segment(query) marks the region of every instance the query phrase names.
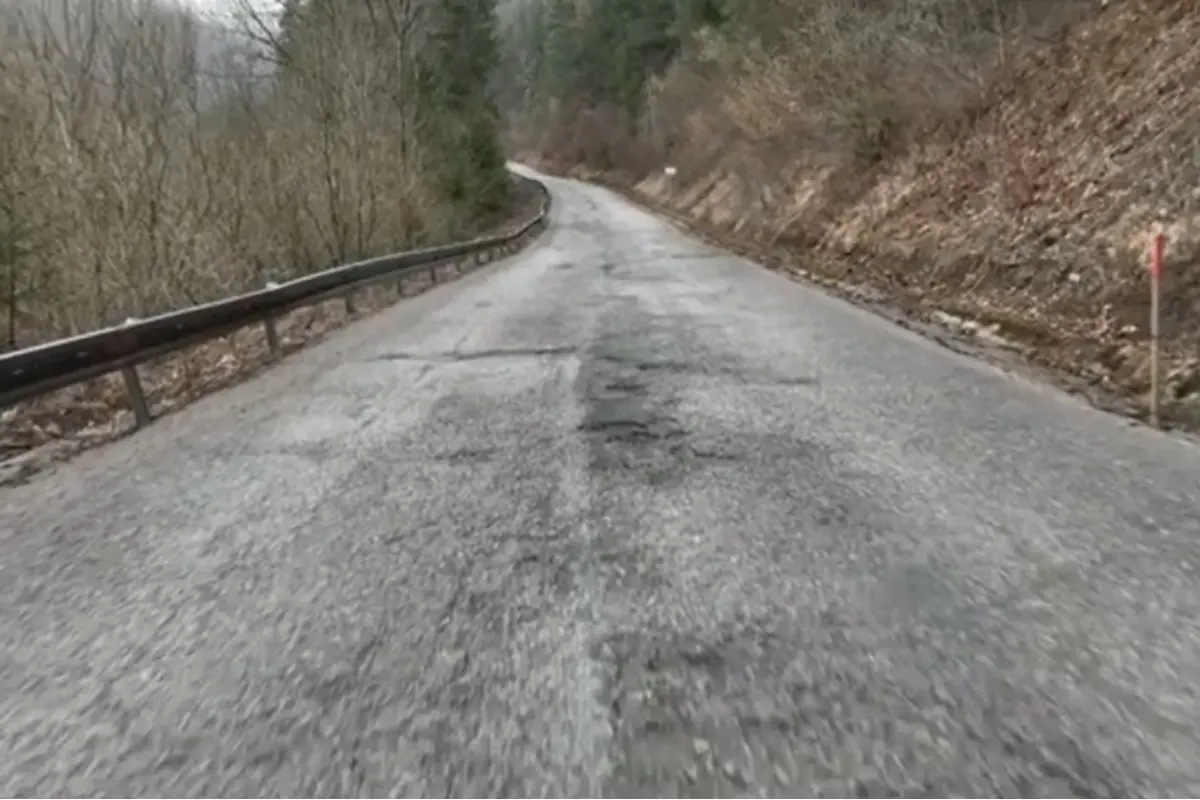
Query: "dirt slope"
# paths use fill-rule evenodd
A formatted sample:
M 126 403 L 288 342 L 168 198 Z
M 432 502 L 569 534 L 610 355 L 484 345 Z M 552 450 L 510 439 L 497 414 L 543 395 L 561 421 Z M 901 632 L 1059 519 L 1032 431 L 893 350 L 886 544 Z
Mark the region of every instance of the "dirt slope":
M 642 199 L 686 215 L 707 227 L 760 245 L 790 249 L 810 270 L 884 290 L 907 306 L 973 319 L 1017 344 L 1032 361 L 1080 377 L 1099 388 L 1142 401 L 1148 386 L 1147 353 L 1148 285 L 1145 265 L 1149 236 L 1162 229 L 1168 242 L 1163 329 L 1171 420 L 1195 422 L 1200 409 L 1200 151 L 1200 4 L 1192 0 L 1117 3 L 1066 30 L 1061 38 L 1019 55 L 991 88 L 981 111 L 967 126 L 926 139 L 865 169 L 812 168 L 798 155 L 780 165 L 779 151 L 733 143 L 705 167 L 692 167 L 684 154 L 674 179 L 659 173 L 627 185 Z M 708 143 L 695 142 L 692 149 L 713 152 Z

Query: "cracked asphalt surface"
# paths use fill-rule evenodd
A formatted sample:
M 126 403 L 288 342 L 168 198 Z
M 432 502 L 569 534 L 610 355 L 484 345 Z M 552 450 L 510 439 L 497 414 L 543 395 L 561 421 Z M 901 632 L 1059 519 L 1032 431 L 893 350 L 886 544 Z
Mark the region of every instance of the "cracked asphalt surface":
M 551 179 L 554 224 L 532 249 L 358 323 L 248 383 L 209 397 L 145 430 L 0 495 L 0 792 L 8 796 L 1014 796 L 1193 796 L 1200 791 L 1200 491 L 1197 447 L 1125 422 L 946 351 L 864 312 L 701 244 L 602 189 Z

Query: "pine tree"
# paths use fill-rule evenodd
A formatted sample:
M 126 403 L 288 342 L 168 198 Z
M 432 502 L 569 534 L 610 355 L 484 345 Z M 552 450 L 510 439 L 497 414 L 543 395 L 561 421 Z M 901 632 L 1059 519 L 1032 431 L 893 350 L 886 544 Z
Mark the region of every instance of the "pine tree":
M 430 144 L 441 164 L 443 189 L 452 201 L 470 206 L 478 213 L 488 213 L 499 209 L 506 200 L 507 181 L 504 156 L 498 134 L 499 112 L 492 91 L 492 77 L 500 62 L 493 0 L 442 0 L 434 15 L 428 52 L 423 60 L 420 85 L 423 104 L 428 107 L 433 136 Z

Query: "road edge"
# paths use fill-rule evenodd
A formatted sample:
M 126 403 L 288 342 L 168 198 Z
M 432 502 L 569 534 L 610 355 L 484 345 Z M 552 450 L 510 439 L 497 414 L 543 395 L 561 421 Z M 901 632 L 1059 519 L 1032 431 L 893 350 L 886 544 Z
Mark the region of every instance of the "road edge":
M 900 300 L 865 284 L 856 284 L 825 277 L 733 234 L 713 228 L 654 201 L 620 182 L 603 175 L 578 176 L 541 167 L 549 176 L 594 186 L 613 192 L 624 200 L 690 236 L 788 280 L 846 302 L 957 354 L 996 368 L 1010 377 L 1029 382 L 1120 420 L 1127 425 L 1146 428 L 1193 445 L 1200 445 L 1200 433 L 1172 423 L 1157 428 L 1149 424 L 1147 410 L 1126 396 L 1098 388 L 1079 376 L 1042 366 L 1027 358 L 1018 344 L 982 336 L 964 320 L 943 312 L 939 315 L 924 308 L 909 307 Z

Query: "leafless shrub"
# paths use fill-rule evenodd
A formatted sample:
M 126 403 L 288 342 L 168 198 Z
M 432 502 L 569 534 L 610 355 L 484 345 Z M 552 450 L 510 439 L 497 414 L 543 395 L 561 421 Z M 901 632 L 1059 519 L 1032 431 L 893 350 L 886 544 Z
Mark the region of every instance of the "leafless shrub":
M 736 127 L 733 135 L 742 140 L 807 152 L 812 157 L 872 163 L 919 134 L 969 121 L 982 104 L 994 76 L 1021 47 L 1053 37 L 1067 19 L 1097 4 L 1080 0 L 757 0 L 736 29 L 720 33 L 704 32 L 659 88 L 659 103 L 687 111 L 658 114 L 659 136 L 688 142 L 689 116 L 728 120 Z M 695 103 L 697 75 L 721 74 L 723 90 L 709 93 L 708 105 Z

